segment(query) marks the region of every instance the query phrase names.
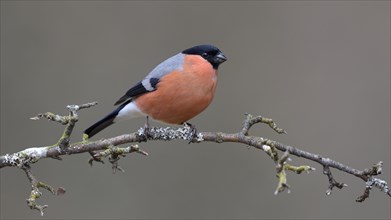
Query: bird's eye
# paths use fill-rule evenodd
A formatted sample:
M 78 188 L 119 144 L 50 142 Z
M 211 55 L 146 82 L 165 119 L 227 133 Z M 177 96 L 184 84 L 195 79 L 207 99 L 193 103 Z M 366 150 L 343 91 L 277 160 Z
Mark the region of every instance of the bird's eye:
M 208 55 L 206 52 L 201 55 L 201 56 L 205 58 L 209 56 Z

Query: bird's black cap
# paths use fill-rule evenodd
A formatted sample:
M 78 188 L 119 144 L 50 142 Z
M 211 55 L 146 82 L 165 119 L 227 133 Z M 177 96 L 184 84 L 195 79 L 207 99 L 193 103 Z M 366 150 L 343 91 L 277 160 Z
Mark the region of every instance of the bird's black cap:
M 198 45 L 187 49 L 181 52 L 184 54 L 191 55 L 199 55 L 201 56 L 208 61 L 212 65 L 214 69 L 217 69 L 219 65 L 227 60 L 226 56 L 215 46 L 207 44 L 203 44 L 205 45 Z

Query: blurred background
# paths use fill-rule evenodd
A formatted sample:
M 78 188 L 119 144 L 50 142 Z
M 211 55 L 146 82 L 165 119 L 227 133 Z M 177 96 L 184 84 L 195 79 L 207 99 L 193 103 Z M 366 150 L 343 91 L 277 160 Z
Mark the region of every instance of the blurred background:
M 80 112 L 80 119 L 73 134 L 73 142 L 80 141 L 83 130 L 113 109 L 113 103 L 161 61 L 191 46 L 207 43 L 217 45 L 230 59 L 220 67 L 217 94 L 208 109 L 191 121 L 201 131 L 237 132 L 240 128 L 246 112 L 273 118 L 289 134 L 278 135 L 265 125 L 257 125 L 250 131 L 252 135 L 262 136 L 337 160 L 358 169 L 364 169 L 379 161 L 384 160 L 384 171 L 380 178 L 390 181 L 390 1 L 185 1 L 1 1 L 1 154 L 17 152 L 28 147 L 54 144 L 60 136 L 64 127 L 54 122 L 28 120 L 38 113 L 49 111 L 59 114 L 67 114 L 66 105 L 98 101 L 98 106 Z M 329 183 L 318 164 L 292 156 L 292 165 L 308 164 L 317 168 L 315 173 L 298 175 L 288 172 L 288 182 L 292 188 L 291 193 L 273 194 L 277 183 L 274 164 L 264 152 L 237 144 L 227 143 L 219 144 L 213 143 L 189 144 L 185 141 L 159 142 L 151 141 L 140 145 L 150 156 L 132 154 L 120 160 L 120 165 L 126 172 L 112 175 L 111 163 L 88 165 L 89 154 L 64 156 L 62 161 L 47 159 L 35 164 L 32 170 L 38 179 L 56 187 L 63 186 L 67 191 L 65 195 L 57 197 L 45 192 L 39 203 L 50 204 L 43 219 L 131 219 L 200 219 L 204 218 L 257 219 L 274 218 L 295 219 L 339 218 L 390 219 L 390 199 L 378 190 L 372 190 L 369 199 L 363 203 L 356 203 L 355 198 L 364 192 L 364 181 L 332 169 L 335 179 L 348 184 L 347 188 L 334 190 L 331 196 L 324 195 Z M 0 218 L 5 219 L 41 218 L 38 211 L 29 209 L 25 201 L 31 190 L 24 172 L 13 168 L 3 168 L 0 173 L 1 193 Z M 112 126 L 95 136 L 94 140 L 136 131 L 146 120 L 141 118 Z

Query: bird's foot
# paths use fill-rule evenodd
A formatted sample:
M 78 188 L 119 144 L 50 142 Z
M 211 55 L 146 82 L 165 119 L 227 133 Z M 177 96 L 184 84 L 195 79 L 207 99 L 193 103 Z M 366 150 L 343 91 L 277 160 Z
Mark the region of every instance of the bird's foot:
M 193 124 L 186 122 L 185 121 L 184 125 L 189 127 L 190 128 L 190 132 L 188 136 L 189 143 L 188 144 L 192 143 L 193 141 L 198 139 L 198 132 L 196 128 Z

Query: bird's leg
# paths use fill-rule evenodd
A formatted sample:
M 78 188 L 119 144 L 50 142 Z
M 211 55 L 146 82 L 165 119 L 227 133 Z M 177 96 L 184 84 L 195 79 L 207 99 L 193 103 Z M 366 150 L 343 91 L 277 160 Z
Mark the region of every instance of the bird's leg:
M 147 139 L 152 136 L 150 132 L 149 116 L 146 116 L 146 122 L 145 122 L 143 130 L 144 130 L 144 134 L 146 138 Z
M 190 127 L 190 133 L 188 137 L 189 143 L 187 144 L 190 144 L 193 140 L 193 139 L 197 138 L 197 136 L 198 132 L 196 128 L 193 124 L 186 122 L 185 121 L 184 125 Z

